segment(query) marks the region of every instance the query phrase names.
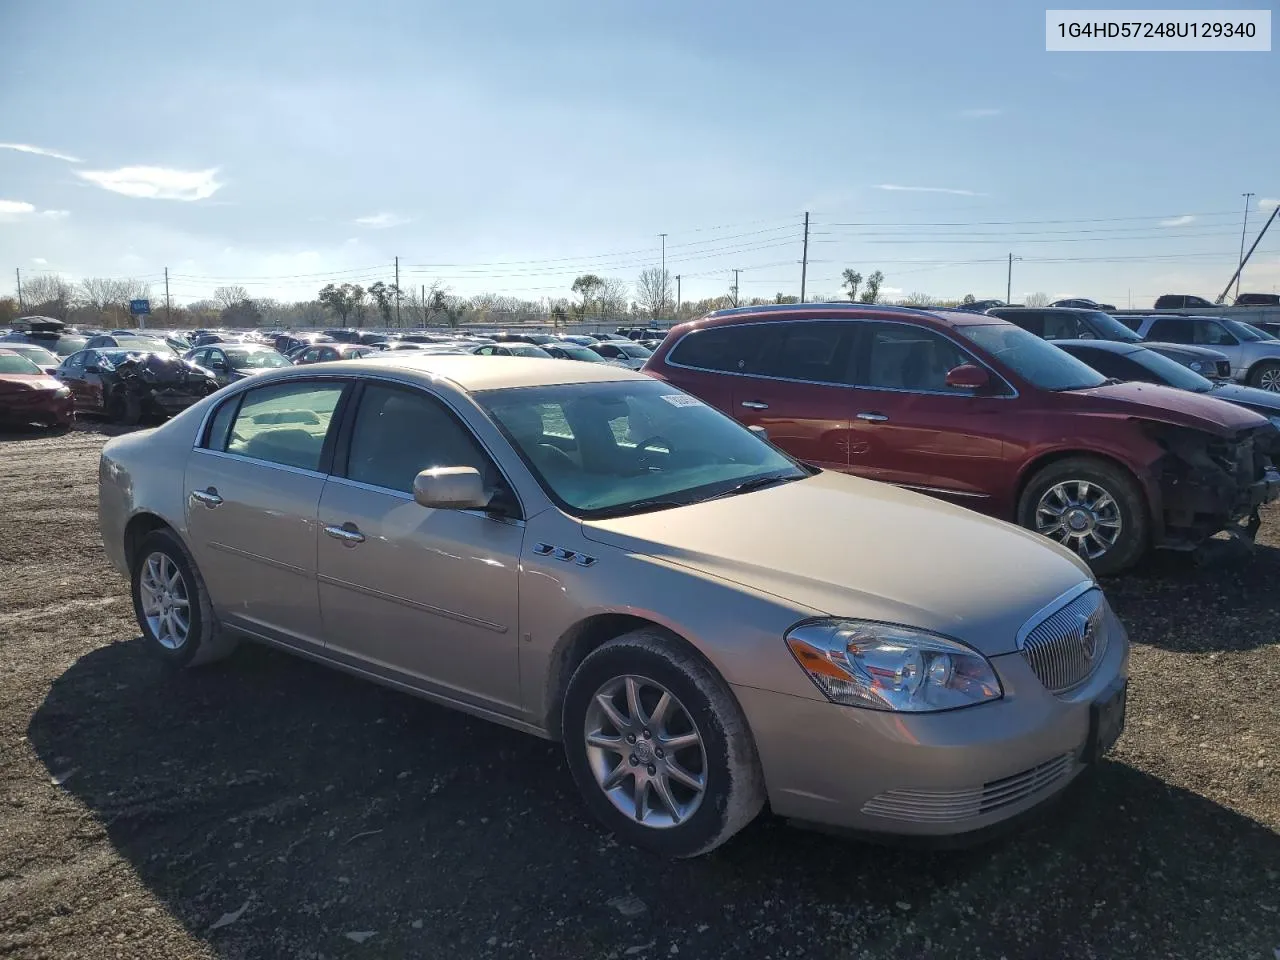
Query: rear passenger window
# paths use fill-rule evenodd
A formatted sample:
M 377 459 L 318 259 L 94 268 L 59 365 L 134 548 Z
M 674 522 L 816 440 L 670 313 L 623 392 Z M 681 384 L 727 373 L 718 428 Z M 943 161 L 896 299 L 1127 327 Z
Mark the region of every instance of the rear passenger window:
M 226 452 L 281 465 L 314 471 L 318 470 L 326 436 L 343 388 L 341 383 L 302 382 L 273 385 L 248 391 L 241 402 L 225 446 Z
M 235 396 L 222 403 L 215 413 L 209 425 L 203 446 L 208 449 L 218 451 L 225 451 L 232 423 L 239 405 L 240 396 Z
M 1185 317 L 1166 317 L 1155 320 L 1145 339 L 1152 341 L 1190 344 L 1192 341 L 1192 327 L 1190 319 Z
M 668 358 L 671 363 L 698 369 L 726 372 L 744 372 L 755 369 L 767 328 L 776 326 L 772 324 L 744 324 L 737 326 L 718 327 L 691 333 L 681 339 Z
M 1088 335 L 1084 338 L 1093 336 L 1087 331 L 1082 331 L 1077 317 L 1073 314 L 1062 312 L 1050 312 L 1044 315 L 1043 331 L 1038 335 L 1047 340 L 1072 339 L 1081 338 L 1083 332 Z
M 776 326 L 783 336 L 775 349 L 771 343 L 760 372 L 772 376 L 807 382 L 841 384 L 848 382 L 849 358 L 853 336 L 852 326 L 837 322 L 793 322 Z

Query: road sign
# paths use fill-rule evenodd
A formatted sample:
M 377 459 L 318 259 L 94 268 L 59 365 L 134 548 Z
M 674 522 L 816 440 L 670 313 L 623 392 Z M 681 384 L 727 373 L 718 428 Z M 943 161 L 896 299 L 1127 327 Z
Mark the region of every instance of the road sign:
M 150 304 L 148 299 L 132 299 L 129 306 L 130 314 L 136 316 L 144 316 L 149 315 L 151 311 Z

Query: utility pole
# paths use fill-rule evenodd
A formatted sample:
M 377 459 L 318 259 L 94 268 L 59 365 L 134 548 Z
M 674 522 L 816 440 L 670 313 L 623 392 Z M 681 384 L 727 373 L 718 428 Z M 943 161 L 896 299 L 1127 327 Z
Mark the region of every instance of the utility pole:
M 739 306 L 739 275 L 741 271 L 739 268 L 734 268 L 732 272 L 734 273 L 733 295 L 733 303 L 734 307 Z
M 807 210 L 804 215 L 804 231 L 803 242 L 801 283 L 799 300 L 801 303 L 805 302 L 807 273 L 807 256 L 809 236 L 809 229 L 810 215 Z
M 1238 298 L 1240 291 L 1240 283 L 1244 259 L 1244 249 L 1247 227 L 1247 223 L 1249 208 L 1249 201 L 1255 194 L 1251 192 L 1242 194 L 1245 200 L 1240 249 L 1240 254 L 1236 279 L 1236 297 Z
M 668 279 L 665 269 L 665 243 L 666 233 L 660 233 L 661 243 L 661 305 L 660 312 L 665 315 L 665 303 Z
M 1011 303 L 1011 285 L 1012 265 L 1015 259 L 1020 259 L 1022 258 L 1017 258 L 1011 253 L 1009 253 L 1008 258 L 1007 288 L 1006 293 L 1006 303 Z
M 17 290 L 20 312 L 25 313 L 25 307 L 22 289 L 20 272 L 20 268 L 15 268 L 15 272 L 17 279 Z
M 166 312 L 166 325 L 171 325 L 171 303 L 169 287 L 169 272 L 167 267 L 164 268 L 165 288 Z
M 399 261 L 398 256 L 395 256 L 395 286 L 396 308 L 396 325 L 398 329 L 401 325 L 400 304 L 401 297 L 400 284 Z
M 681 279 L 681 275 L 676 275 L 677 287 L 677 305 L 675 318 L 678 322 L 682 303 Z
M 425 297 L 425 284 L 421 284 L 421 298 L 423 313 L 422 327 L 425 329 L 428 325 L 428 306 Z
M 1277 205 L 1272 211 L 1271 217 L 1266 221 L 1258 236 L 1245 255 L 1239 267 L 1215 302 L 1217 304 L 1222 304 L 1233 283 L 1235 283 L 1242 271 L 1244 266 L 1251 257 L 1269 228 L 1280 213 L 1280 205 Z

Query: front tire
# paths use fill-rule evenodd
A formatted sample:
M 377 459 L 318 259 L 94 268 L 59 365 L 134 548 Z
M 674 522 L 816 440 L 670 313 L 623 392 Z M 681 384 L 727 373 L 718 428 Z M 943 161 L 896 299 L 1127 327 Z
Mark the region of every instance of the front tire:
M 1249 372 L 1248 381 L 1250 386 L 1272 392 L 1280 393 L 1280 363 L 1274 362 L 1260 362 Z
M 135 554 L 131 579 L 132 596 L 135 613 L 148 652 L 174 669 L 203 665 L 227 657 L 237 646 L 236 639 L 221 629 L 214 615 L 206 586 L 185 546 L 171 530 L 157 530 L 146 536 Z
M 562 732 L 569 767 L 589 809 L 607 828 L 630 843 L 669 857 L 694 857 L 716 848 L 748 824 L 764 806 L 765 788 L 758 756 L 744 715 L 726 685 L 707 664 L 661 628 L 651 627 L 633 631 L 604 644 L 587 656 L 571 677 L 562 710 Z
M 1018 521 L 1021 526 L 1051 538 L 1077 553 L 1099 575 L 1116 574 L 1134 565 L 1146 551 L 1149 535 L 1149 520 L 1146 500 L 1136 480 L 1119 466 L 1095 457 L 1068 457 L 1048 465 L 1035 474 L 1025 488 L 1019 502 Z

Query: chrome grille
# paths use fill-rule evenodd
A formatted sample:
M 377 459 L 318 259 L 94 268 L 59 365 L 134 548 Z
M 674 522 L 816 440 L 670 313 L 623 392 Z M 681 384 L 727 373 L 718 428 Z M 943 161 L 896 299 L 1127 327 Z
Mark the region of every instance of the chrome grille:
M 1086 680 L 1103 657 L 1108 642 L 1105 615 L 1105 601 L 1100 590 L 1091 589 L 1048 616 L 1029 631 L 1022 644 L 1022 653 L 1030 667 L 1047 689 L 1054 693 L 1067 691 Z
M 979 787 L 956 790 L 892 790 L 881 794 L 863 804 L 862 812 L 869 815 L 925 823 L 941 823 L 956 822 L 981 816 L 1020 802 L 1054 785 L 1071 771 L 1072 754 L 1064 754 L 1015 775 L 986 783 Z

